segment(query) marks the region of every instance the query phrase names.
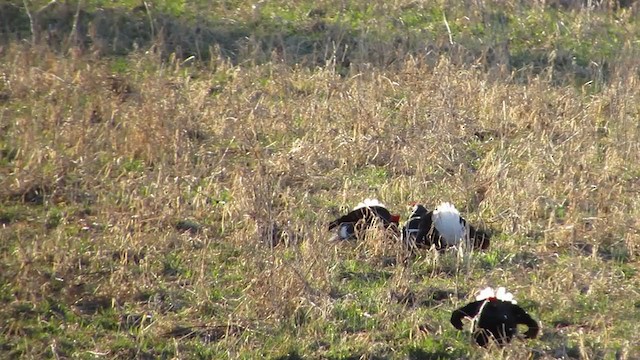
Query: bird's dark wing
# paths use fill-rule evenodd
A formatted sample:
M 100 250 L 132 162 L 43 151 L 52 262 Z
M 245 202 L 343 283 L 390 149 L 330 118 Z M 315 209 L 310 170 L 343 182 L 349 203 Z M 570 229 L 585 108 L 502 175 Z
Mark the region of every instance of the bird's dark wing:
M 422 216 L 419 224 L 419 228 L 418 232 L 416 236 L 416 244 L 428 246 L 432 244 L 434 239 L 439 239 L 439 234 L 433 225 L 432 217 L 434 212 L 432 211 Z
M 416 205 L 416 207 L 403 227 L 403 234 L 417 233 L 423 216 L 428 212 L 424 206 L 420 205 Z
M 464 218 L 460 217 L 460 222 L 464 227 L 468 229 L 469 238 L 472 240 L 474 248 L 479 249 L 487 249 L 490 244 L 490 236 L 487 232 L 480 230 L 476 229 L 473 225 L 467 223 L 467 222 Z
M 419 218 L 423 216 L 428 213 L 428 210 L 422 205 L 418 204 L 410 216 L 410 219 L 417 218 Z
M 389 211 L 383 207 L 375 206 L 373 207 L 365 207 L 358 209 L 354 210 L 343 216 L 329 223 L 329 230 L 332 230 L 339 225 L 343 223 L 355 223 L 363 219 L 369 224 L 373 223 L 374 219 L 377 218 L 381 219 L 385 224 L 391 223 L 391 215 Z
M 456 329 L 461 330 L 463 329 L 462 319 L 466 317 L 472 318 L 476 316 L 480 310 L 481 307 L 484 302 L 482 299 L 481 301 L 477 301 L 470 303 L 463 307 L 455 310 L 452 314 L 450 321 L 451 323 Z
M 526 338 L 532 338 L 530 339 L 536 338 L 540 330 L 538 322 L 533 319 L 524 309 L 517 305 L 513 303 L 513 313 L 515 317 L 517 324 L 522 324 L 527 326 L 528 330 L 524 334 Z
M 488 249 L 490 245 L 490 241 L 491 235 L 488 233 L 484 231 L 475 229 L 470 227 L 470 236 L 473 240 L 473 246 L 477 249 Z
M 419 218 L 413 218 L 408 221 L 404 224 L 403 231 L 406 233 L 414 233 L 414 234 L 418 232 L 420 228 L 421 219 Z
M 363 212 L 359 209 L 350 212 L 345 215 L 344 215 L 329 223 L 329 230 L 332 230 L 339 225 L 343 223 L 354 223 L 358 221 L 364 217 L 364 216 Z
M 392 216 L 389 210 L 383 207 L 379 207 L 375 206 L 377 207 L 372 207 L 368 208 L 372 213 L 372 217 L 369 221 L 373 222 L 373 216 L 375 216 L 383 220 L 384 224 L 386 225 L 390 223 L 391 223 L 392 217 Z

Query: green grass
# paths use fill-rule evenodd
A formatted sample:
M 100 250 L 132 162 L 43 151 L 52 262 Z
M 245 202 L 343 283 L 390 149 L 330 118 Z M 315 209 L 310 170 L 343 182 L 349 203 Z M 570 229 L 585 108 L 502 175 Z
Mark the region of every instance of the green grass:
M 638 286 L 638 186 L 640 93 L 637 88 L 639 27 L 633 9 L 554 7 L 511 2 L 464 3 L 257 2 L 154 1 L 149 13 L 136 2 L 85 1 L 78 22 L 80 43 L 69 41 L 76 4 L 55 3 L 37 14 L 40 29 L 34 45 L 23 1 L 0 4 L 0 209 L 0 352 L 11 358 L 138 358 L 407 359 L 637 358 L 639 303 L 632 297 Z M 354 243 L 328 243 L 326 224 L 366 197 L 377 197 L 406 219 L 412 200 L 432 207 L 440 201 L 453 201 L 469 221 L 493 232 L 491 249 L 482 253 L 422 251 L 407 262 L 396 240 L 375 232 Z M 506 285 L 543 327 L 541 338 L 500 349 L 477 349 L 467 332 L 457 332 L 448 322 L 452 310 L 473 300 L 475 292 L 486 285 Z M 32 12 L 49 2 L 28 2 Z
M 402 61 L 405 55 L 420 56 L 425 55 L 434 62 L 440 54 L 448 54 L 458 62 L 487 66 L 502 64 L 516 69 L 530 67 L 538 73 L 549 67 L 557 71 L 552 75 L 561 83 L 575 81 L 581 85 L 593 80 L 598 87 L 603 78 L 608 76 L 610 59 L 621 53 L 632 56 L 638 27 L 631 9 L 600 9 L 580 11 L 572 5 L 568 7 L 547 7 L 532 5 L 488 2 L 481 5 L 472 2 L 450 3 L 347 3 L 331 1 L 290 3 L 281 1 L 254 3 L 243 1 L 217 3 L 170 0 L 157 2 L 148 9 L 136 2 L 87 1 L 78 19 L 80 32 L 92 28 L 92 33 L 82 33 L 82 44 L 96 54 L 126 54 L 136 48 L 154 45 L 160 56 L 170 57 L 173 52 L 184 59 L 194 56 L 205 61 L 220 55 L 239 63 L 267 63 L 275 56 L 286 63 L 313 66 L 330 61 L 340 64 L 339 73 L 347 75 L 349 64 L 371 63 L 378 66 Z M 65 34 L 70 34 L 75 6 L 58 4 L 46 8 L 37 14 L 37 37 L 48 37 L 50 42 L 64 43 Z M 13 0 L 6 5 L 6 32 L 26 36 L 29 31 L 28 18 L 21 2 Z M 46 2 L 31 2 L 31 12 L 41 8 Z M 159 32 L 163 32 L 162 43 L 153 38 Z M 125 70 L 121 64 L 117 64 L 118 72 Z M 99 19 L 95 18 L 97 11 L 101 11 Z

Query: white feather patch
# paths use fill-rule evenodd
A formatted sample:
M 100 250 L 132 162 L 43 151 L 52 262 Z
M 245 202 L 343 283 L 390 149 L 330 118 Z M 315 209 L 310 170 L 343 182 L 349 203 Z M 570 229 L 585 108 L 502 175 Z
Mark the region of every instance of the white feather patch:
M 478 301 L 485 300 L 491 298 L 495 298 L 502 301 L 509 302 L 514 303 L 512 304 L 517 304 L 517 302 L 514 298 L 513 293 L 507 292 L 505 287 L 500 287 L 496 290 L 490 287 L 487 287 L 479 292 L 475 299 Z
M 366 198 L 363 202 L 359 203 L 353 210 L 357 210 L 362 208 L 371 207 L 381 207 L 386 208 L 386 206 L 376 199 L 374 199 Z
M 341 225 L 338 232 L 340 239 L 345 239 L 349 238 L 351 234 L 350 233 L 348 227 L 344 225 Z
M 447 202 L 442 203 L 433 211 L 432 220 L 436 229 L 444 241 L 448 246 L 456 246 L 465 236 L 465 228 L 460 221 L 460 215 L 457 209 L 451 204 Z

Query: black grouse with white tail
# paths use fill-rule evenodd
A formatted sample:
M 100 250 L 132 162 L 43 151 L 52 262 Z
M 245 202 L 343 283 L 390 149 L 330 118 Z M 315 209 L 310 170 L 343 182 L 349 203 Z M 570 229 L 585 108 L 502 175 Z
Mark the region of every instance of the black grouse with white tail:
M 520 324 L 525 325 L 529 328 L 524 334 L 524 338 L 536 338 L 540 330 L 539 325 L 524 309 L 517 305 L 512 294 L 506 291 L 505 287 L 499 287 L 496 292 L 492 287 L 487 287 L 478 294 L 475 301 L 453 312 L 450 321 L 453 326 L 459 330 L 463 329 L 462 319 L 467 318 L 471 320 L 471 329 L 475 342 L 481 346 L 487 346 L 492 339 L 497 345 L 501 347 L 511 342 L 512 338 L 518 334 L 517 326 Z
M 478 230 L 461 217 L 457 209 L 449 202 L 442 203 L 432 211 L 422 216 L 420 221 L 419 228 L 415 238 L 415 247 L 429 247 L 433 245 L 438 249 L 442 249 L 453 246 L 456 246 L 468 240 L 470 245 L 477 249 L 488 249 L 490 242 L 490 235 L 482 230 Z
M 347 240 L 361 237 L 364 232 L 375 225 L 380 225 L 386 229 L 399 224 L 400 215 L 391 214 L 384 204 L 375 199 L 366 199 L 360 203 L 349 213 L 333 221 L 329 225 L 329 231 L 335 230 L 336 233 L 331 240 Z

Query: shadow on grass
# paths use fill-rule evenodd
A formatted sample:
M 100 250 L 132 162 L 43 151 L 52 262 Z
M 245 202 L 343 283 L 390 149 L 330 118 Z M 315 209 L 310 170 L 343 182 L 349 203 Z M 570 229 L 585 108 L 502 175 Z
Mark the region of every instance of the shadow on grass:
M 323 67 L 329 59 L 339 59 L 337 65 L 348 68 L 356 47 L 362 48 L 362 44 L 371 44 L 377 40 L 355 35 L 353 29 L 326 21 L 310 15 L 308 21 L 299 27 L 284 24 L 265 17 L 258 17 L 253 21 L 242 22 L 231 19 L 207 19 L 197 16 L 180 16 L 154 11 L 152 18 L 142 5 L 132 9 L 118 8 L 77 9 L 75 5 L 68 3 L 57 3 L 36 14 L 32 12 L 32 23 L 21 1 L 11 1 L 0 5 L 0 43 L 27 40 L 48 46 L 63 51 L 73 45 L 97 56 L 123 56 L 139 49 L 152 48 L 166 58 L 173 54 L 179 59 L 195 58 L 203 61 L 219 57 L 227 59 L 235 64 L 246 62 L 260 63 L 276 59 L 289 64 L 300 64 Z M 376 41 L 380 45 L 384 45 L 384 41 Z M 73 36 L 77 13 L 77 22 Z
M 288 353 L 274 358 L 274 360 L 301 360 L 305 359 L 304 357 L 300 355 L 297 351 L 293 351 Z
M 247 63 L 256 64 L 272 61 L 314 67 L 333 66 L 340 75 L 347 75 L 352 65 L 386 67 L 403 63 L 408 55 L 435 64 L 442 55 L 457 63 L 480 66 L 486 70 L 496 67 L 504 67 L 508 70 L 525 69 L 535 74 L 551 66 L 559 75 L 559 84 L 568 81 L 587 81 L 606 76 L 602 69 L 591 69 L 587 54 L 576 62 L 568 61 L 580 55 L 569 51 L 562 51 L 563 56 L 550 57 L 546 49 L 539 53 L 509 48 L 496 39 L 509 35 L 507 16 L 501 9 L 481 9 L 485 15 L 477 27 L 498 29 L 501 34 L 486 38 L 460 34 L 456 42 L 451 44 L 446 36 L 437 32 L 425 31 L 417 23 L 412 27 L 383 28 L 377 29 L 329 17 L 321 7 L 313 9 L 293 22 L 287 22 L 276 16 L 266 16 L 258 12 L 249 20 L 241 21 L 223 18 L 216 19 L 197 14 L 179 15 L 164 13 L 156 9 L 150 14 L 143 4 L 133 8 L 78 8 L 72 2 L 56 3 L 42 11 L 32 12 L 32 23 L 21 1 L 12 0 L 0 5 L 0 43 L 28 40 L 65 51 L 71 46 L 96 56 L 123 56 L 140 49 L 153 49 L 165 59 L 174 54 L 179 59 L 194 59 L 204 61 L 214 58 L 224 58 L 235 64 Z M 420 14 L 428 9 L 418 9 L 409 10 Z M 443 9 L 427 8 L 438 13 Z
M 456 353 L 451 353 L 444 350 L 438 350 L 430 352 L 424 350 L 420 348 L 416 347 L 409 349 L 407 356 L 407 360 L 433 360 L 456 359 L 460 359 L 462 354 Z
M 235 325 L 215 325 L 211 326 L 176 326 L 171 330 L 163 335 L 168 338 L 173 338 L 181 340 L 186 339 L 198 339 L 204 343 L 210 343 L 218 341 L 228 336 L 236 336 L 246 330 L 243 327 Z
M 415 306 L 426 307 L 430 308 L 448 302 L 452 299 L 464 299 L 467 295 L 463 292 L 456 291 L 452 289 L 442 289 L 431 287 L 418 294 L 410 289 L 399 289 L 390 291 L 389 297 L 396 302 L 411 308 Z
M 368 271 L 363 271 L 355 272 L 357 271 L 344 270 L 337 276 L 341 279 L 351 281 L 362 282 L 364 283 L 382 281 L 386 281 L 392 277 L 393 273 L 386 271 L 378 271 L 374 270 Z
M 562 330 L 557 330 L 569 326 L 568 324 L 562 324 L 558 323 L 554 324 L 554 328 L 548 331 L 545 331 L 540 340 L 544 342 L 547 345 L 545 349 L 536 349 L 534 359 L 543 359 L 549 357 L 567 359 L 581 359 L 580 350 L 577 346 L 569 346 L 567 335 L 562 333 Z
M 573 243 L 572 249 L 576 251 L 580 255 L 588 257 L 592 256 L 596 256 L 605 261 L 612 261 L 621 264 L 627 264 L 633 259 L 633 250 L 630 249 L 624 241 L 612 241 L 612 239 L 600 240 L 596 247 L 594 244 L 582 241 L 577 241 Z M 628 269 L 630 274 L 625 274 L 625 276 L 633 276 L 638 272 L 633 269 Z

